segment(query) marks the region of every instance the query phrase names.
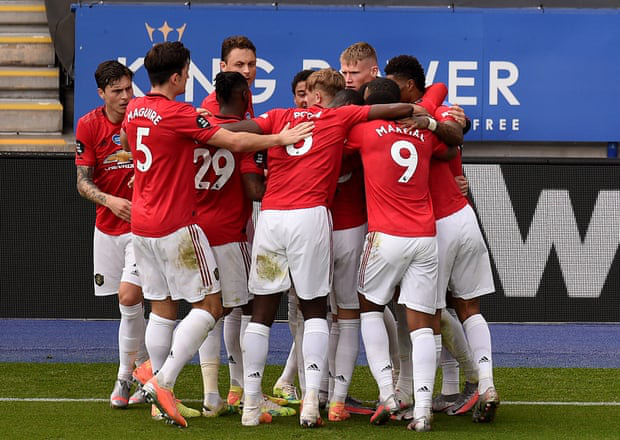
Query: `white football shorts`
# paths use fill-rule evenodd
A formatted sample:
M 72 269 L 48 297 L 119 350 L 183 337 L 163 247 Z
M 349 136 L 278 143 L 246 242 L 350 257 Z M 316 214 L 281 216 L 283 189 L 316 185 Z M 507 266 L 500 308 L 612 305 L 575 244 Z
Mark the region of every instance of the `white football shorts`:
M 324 206 L 310 208 L 287 210 L 262 210 L 258 219 L 252 249 L 252 263 L 249 281 L 249 291 L 256 295 L 266 295 L 286 291 L 291 287 L 290 272 L 298 297 L 305 300 L 309 300 L 328 295 L 331 288 L 332 268 L 332 230 L 330 213 Z
M 248 279 L 251 259 L 251 255 L 248 246 L 247 242 L 233 242 L 218 246 L 213 246 L 212 249 L 219 271 L 223 307 L 232 308 L 242 306 L 248 303 L 250 299 L 248 289 Z
M 134 249 L 137 263 L 141 270 L 144 298 L 150 300 L 164 300 L 169 296 L 173 300 L 184 300 L 190 303 L 194 303 L 203 300 L 206 295 L 220 293 L 219 272 L 207 238 L 202 229 L 195 224 L 181 228 L 167 236 L 155 238 L 133 235 Z
M 437 308 L 444 308 L 446 304 L 446 290 L 450 290 L 453 297 L 467 300 L 491 293 L 495 291 L 488 251 L 482 235 L 474 212 L 471 206 L 467 205 L 457 212 L 439 220 L 436 223 L 439 264 L 438 279 Z
M 400 237 L 378 232 L 369 232 L 366 237 L 364 248 L 361 258 L 358 279 L 358 291 L 370 301 L 379 305 L 385 305 L 393 298 L 396 286 L 400 284 L 400 292 L 398 303 L 403 304 L 410 309 L 429 314 L 435 314 L 435 308 L 437 285 L 437 246 L 435 237 Z
M 337 308 L 348 309 L 359 309 L 359 302 L 357 292 L 357 278 L 360 258 L 364 245 L 364 238 L 367 232 L 367 224 L 365 223 L 357 227 L 341 230 L 334 230 L 333 234 L 334 264 L 332 294 L 330 296 L 330 301 L 332 312 L 337 314 Z
M 94 266 L 94 284 L 96 296 L 105 296 L 117 294 L 121 282 L 127 282 L 141 287 L 141 282 L 139 276 L 139 272 L 137 268 L 132 241 L 132 234 L 128 233 L 117 236 L 111 235 L 104 233 L 95 227 L 94 232 L 93 244 Z

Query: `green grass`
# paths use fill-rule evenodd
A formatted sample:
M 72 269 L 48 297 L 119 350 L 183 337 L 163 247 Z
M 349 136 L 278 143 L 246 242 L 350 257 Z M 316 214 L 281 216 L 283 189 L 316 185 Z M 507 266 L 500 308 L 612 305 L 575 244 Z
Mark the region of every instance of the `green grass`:
M 549 402 L 611 402 L 620 400 L 620 369 L 496 368 L 495 382 L 503 402 L 493 423 L 484 425 L 472 423 L 469 416 L 458 417 L 436 416 L 431 433 L 419 434 L 406 431 L 404 422 L 394 422 L 382 427 L 370 426 L 367 416 L 354 416 L 352 420 L 342 423 L 327 423 L 325 427 L 315 430 L 301 430 L 297 417 L 275 418 L 273 424 L 250 428 L 241 427 L 239 415 L 212 419 L 189 419 L 189 429 L 176 428 L 150 419 L 149 407 L 144 405 L 126 410 L 111 410 L 105 402 L 38 402 L 0 401 L 0 438 L 7 439 L 213 439 L 315 439 L 409 438 L 422 435 L 430 439 L 451 439 L 479 436 L 489 439 L 620 439 L 620 406 L 585 406 L 511 405 L 514 401 Z M 107 399 L 116 372 L 113 364 L 32 364 L 0 363 L 0 398 L 92 398 Z M 177 397 L 189 400 L 201 400 L 202 385 L 198 366 L 190 365 L 182 373 L 175 388 Z M 357 367 L 351 390 L 351 395 L 368 400 L 376 399 L 377 389 L 367 367 Z M 273 384 L 282 367 L 267 366 L 264 384 Z M 227 368 L 221 368 L 221 383 L 227 384 Z M 201 403 L 191 402 L 189 406 L 199 407 Z

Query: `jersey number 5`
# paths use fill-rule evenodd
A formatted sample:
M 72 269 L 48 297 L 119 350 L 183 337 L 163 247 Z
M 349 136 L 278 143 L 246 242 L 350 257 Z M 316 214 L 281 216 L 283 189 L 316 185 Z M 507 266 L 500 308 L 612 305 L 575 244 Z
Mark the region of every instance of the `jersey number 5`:
M 391 150 L 391 156 L 395 163 L 403 167 L 407 168 L 402 176 L 398 180 L 399 183 L 406 183 L 411 179 L 418 165 L 418 155 L 414 145 L 410 142 L 402 140 L 399 140 L 392 145 Z M 401 155 L 403 149 L 409 152 L 408 158 Z
M 196 148 L 194 151 L 194 162 L 196 165 L 201 157 L 203 162 L 195 176 L 195 189 L 207 189 L 217 190 L 221 189 L 226 183 L 232 175 L 234 171 L 235 163 L 233 154 L 229 151 L 225 149 L 218 149 L 211 157 L 210 150 L 203 148 Z M 211 165 L 215 174 L 218 178 L 211 187 L 210 182 L 202 180 Z M 223 159 L 224 165 L 220 165 Z
M 136 149 L 142 152 L 145 156 L 145 161 L 143 162 L 139 160 L 136 161 L 136 166 L 139 171 L 145 172 L 151 167 L 153 160 L 152 154 L 150 150 L 147 145 L 143 144 L 143 137 L 148 137 L 151 128 L 145 127 L 137 127 L 136 145 Z

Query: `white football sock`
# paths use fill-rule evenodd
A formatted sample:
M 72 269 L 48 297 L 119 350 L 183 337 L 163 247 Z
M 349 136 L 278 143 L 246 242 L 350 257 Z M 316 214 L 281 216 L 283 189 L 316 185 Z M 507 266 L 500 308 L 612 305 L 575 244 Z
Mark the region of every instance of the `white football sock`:
M 241 317 L 240 332 L 239 334 L 240 346 L 243 354 L 243 348 L 244 338 L 247 327 L 251 320 L 251 315 L 244 315 L 244 313 Z
M 329 331 L 328 348 L 328 401 L 331 401 L 331 396 L 332 396 L 335 383 L 334 382 L 336 366 L 336 361 L 337 351 L 340 335 L 340 328 L 339 323 L 340 322 L 336 321 L 331 324 Z M 322 384 L 321 389 L 324 390 L 324 383 L 322 379 Z
M 198 351 L 203 383 L 203 388 L 205 399 L 208 393 L 219 393 L 218 386 L 218 374 L 220 362 L 221 345 L 223 320 L 219 319 L 213 328 L 209 333 L 200 347 Z
M 281 375 L 278 379 L 276 383 L 294 383 L 295 376 L 298 374 L 298 370 L 297 353 L 295 341 L 298 327 L 297 323 L 298 315 L 297 298 L 294 293 L 289 292 L 287 293 L 288 299 L 288 306 L 287 310 L 288 314 L 288 324 L 292 337 L 293 342 L 290 349 L 284 369 Z
M 151 362 L 153 373 L 157 373 L 163 365 L 170 351 L 174 329 L 177 321 L 164 318 L 151 312 L 145 334 L 145 343 Z
M 463 327 L 473 354 L 474 363 L 478 366 L 478 371 L 479 379 L 478 388 L 480 395 L 484 392 L 491 386 L 493 386 L 493 369 L 492 358 L 491 337 L 489 328 L 487 322 L 481 314 L 476 314 L 471 316 L 463 322 Z
M 137 356 L 135 362 L 136 366 L 140 365 L 148 360 L 149 358 L 148 352 L 146 348 L 145 341 L 145 336 L 147 321 L 144 316 L 144 303 L 141 303 L 142 310 L 141 312 L 142 322 L 141 324 L 142 328 L 141 332 L 142 336 L 138 350 Z
M 291 346 L 283 372 L 278 379 L 276 383 L 294 383 L 295 376 L 297 375 L 297 363 L 296 348 L 294 340 Z
M 462 370 L 466 381 L 472 383 L 478 383 L 478 370 L 473 361 L 473 357 L 471 348 L 464 331 L 463 326 L 456 317 L 454 312 L 449 309 L 443 309 L 441 315 L 441 328 L 443 344 L 457 361 Z
M 413 349 L 413 366 L 414 398 L 415 402 L 414 411 L 414 419 L 427 415 L 431 412 L 432 404 L 432 399 L 436 368 L 435 349 L 435 341 L 432 329 L 428 328 L 421 328 L 410 333 Z
M 394 388 L 392 374 L 392 366 L 390 360 L 390 356 L 388 340 L 388 333 L 385 327 L 383 313 L 379 312 L 367 312 L 360 314 L 361 328 L 362 339 L 363 339 L 369 366 L 379 388 L 380 396 L 380 401 L 385 401 L 390 395 L 394 394 Z
M 442 370 L 442 383 L 441 394 L 450 395 L 458 394 L 460 391 L 459 364 L 456 360 L 450 353 L 445 346 L 443 346 L 440 358 L 440 363 Z
M 339 324 L 340 332 L 336 354 L 335 363 L 334 388 L 330 402 L 337 401 L 345 401 L 351 381 L 359 350 L 360 319 L 339 319 L 338 324 Z
M 397 389 L 407 395 L 412 395 L 413 389 L 413 367 L 411 355 L 412 349 L 407 320 L 406 306 L 400 304 L 395 304 L 395 313 L 397 320 L 398 341 L 399 349 L 400 369 L 396 386 Z
M 169 355 L 157 376 L 160 385 L 172 389 L 180 372 L 185 365 L 196 353 L 204 341 L 210 331 L 215 325 L 215 319 L 208 311 L 196 308 L 192 308 L 185 318 L 179 323 L 174 334 Z
M 298 378 L 301 391 L 304 397 L 306 387 L 306 383 L 304 366 L 303 353 L 304 320 L 300 310 L 298 311 L 297 322 L 297 329 L 295 333 L 295 340 L 294 338 L 296 356 L 298 371 Z
M 383 316 L 385 326 L 388 336 L 390 357 L 393 371 L 393 375 L 398 376 L 400 369 L 400 353 L 398 339 L 398 333 L 396 321 L 394 315 L 389 307 L 385 305 Z
M 306 393 L 310 390 L 319 391 L 323 374 L 327 368 L 327 357 L 326 348 L 328 344 L 329 336 L 329 330 L 327 320 L 320 318 L 312 318 L 305 321 L 304 325 L 303 342 L 303 355 L 306 384 Z
M 241 319 L 242 312 L 240 308 L 235 308 L 231 313 L 224 318 L 224 341 L 227 353 L 230 379 L 230 386 L 236 386 L 241 387 L 243 383 L 243 368 L 242 353 L 240 341 Z
M 244 375 L 244 392 L 246 397 L 252 402 L 258 402 L 262 397 L 262 378 L 268 354 L 270 331 L 270 327 L 260 323 L 250 322 L 247 327 L 245 332 L 243 357 Z
M 442 347 L 442 338 L 441 334 L 434 334 L 435 348 L 435 357 L 436 361 L 435 370 L 437 370 L 438 369 L 441 357 Z
M 130 306 L 119 304 L 119 308 L 121 316 L 118 333 L 119 357 L 119 365 L 117 378 L 121 380 L 131 380 L 132 372 L 135 367 L 135 363 L 141 344 L 144 339 L 144 319 L 142 303 Z

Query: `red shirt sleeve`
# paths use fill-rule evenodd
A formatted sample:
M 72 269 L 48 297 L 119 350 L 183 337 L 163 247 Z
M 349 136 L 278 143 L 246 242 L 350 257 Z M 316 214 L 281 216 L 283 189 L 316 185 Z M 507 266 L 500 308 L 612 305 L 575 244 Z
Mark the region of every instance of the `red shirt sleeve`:
M 440 106 L 443 102 L 447 94 L 447 88 L 445 84 L 441 83 L 435 83 L 428 87 L 427 87 L 423 96 L 417 104 L 423 107 L 432 115 L 435 113 L 436 108 Z
M 276 124 L 279 118 L 279 109 L 273 109 L 263 114 L 258 117 L 252 119 L 261 129 L 264 134 L 273 134 L 276 126 Z
M 448 151 L 449 147 L 436 136 L 432 132 L 428 131 L 427 134 L 428 138 L 432 144 L 433 149 L 432 150 L 432 155 L 436 157 L 440 156 L 444 154 Z
M 264 166 L 259 165 L 256 159 L 256 155 L 261 154 L 266 156 L 267 152 L 265 151 L 259 151 L 261 152 L 243 153 L 240 165 L 240 170 L 241 174 L 255 174 L 264 175 Z
M 76 153 L 75 162 L 76 166 L 95 166 L 96 162 L 94 143 L 92 139 L 92 131 L 90 126 L 92 125 L 85 122 L 85 118 L 80 118 L 77 123 L 76 136 Z
M 220 129 L 220 127 L 212 124 L 203 116 L 197 113 L 193 107 L 188 104 L 179 110 L 178 116 L 175 120 L 175 130 L 179 133 L 188 137 L 190 137 L 204 144 L 208 143 L 209 139 Z

